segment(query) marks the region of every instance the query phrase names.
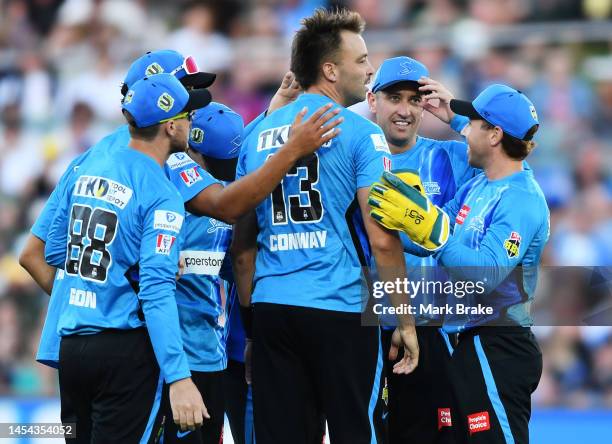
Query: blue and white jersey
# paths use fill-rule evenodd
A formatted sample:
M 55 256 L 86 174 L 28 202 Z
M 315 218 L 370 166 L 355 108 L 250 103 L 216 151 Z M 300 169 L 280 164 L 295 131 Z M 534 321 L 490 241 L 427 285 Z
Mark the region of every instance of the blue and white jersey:
M 218 371 L 225 369 L 227 362 L 224 336 L 226 319 L 225 308 L 227 300 L 227 288 L 220 276 L 220 270 L 231 239 L 231 226 L 225 223 L 206 216 L 199 217 L 188 212 L 182 234 L 184 241 L 180 255 L 185 263 L 184 273 L 177 283 L 176 297 L 184 346 L 191 370 L 203 372 Z
M 93 153 L 80 164 L 74 183 L 66 197 L 69 217 L 67 230 L 66 257 L 63 278 L 55 281 L 52 294 L 68 302 L 62 307 L 57 326 L 58 336 L 93 334 L 109 329 L 134 329 L 146 326 L 164 378 L 168 383 L 190 376 L 189 369 L 182 345 L 175 299 L 175 275 L 178 270 L 179 246 L 177 241 L 184 219 L 184 210 L 179 193 L 166 178 L 163 171 L 153 158 L 125 146 L 105 152 Z M 52 247 L 56 233 L 63 238 L 66 228 L 57 218 L 52 224 L 48 234 L 48 246 Z M 139 291 L 137 295 L 125 273 L 137 263 L 139 267 Z M 142 311 L 144 319 L 138 314 Z
M 130 140 L 128 125 L 123 125 L 74 160 L 63 175 L 31 230 L 32 234 L 46 242 L 45 251 L 47 262 L 51 265 L 63 269 L 66 258 L 66 246 L 68 234 L 68 210 L 67 199 L 69 195 L 69 190 L 75 185 L 80 165 L 90 157 L 97 159 L 113 155 L 117 149 L 124 147 Z M 165 174 L 175 185 L 181 194 L 182 200 L 186 202 L 210 185 L 217 182 L 212 176 L 198 165 L 184 153 L 177 153 L 170 156 L 164 168 Z M 39 362 L 56 367 L 59 357 L 59 345 L 60 339 L 57 333 L 57 323 L 61 312 L 67 301 L 58 298 L 52 294 L 49 303 L 44 326 L 42 332 L 37 357 Z M 52 221 L 58 227 L 55 236 L 49 240 L 48 234 Z M 63 270 L 57 271 L 56 280 L 63 277 Z M 137 267 L 135 267 L 135 277 L 137 278 Z
M 543 249 L 548 239 L 550 222 L 549 212 L 544 196 L 531 171 L 526 169 L 501 179 L 490 181 L 483 172 L 460 188 L 455 198 L 445 205 L 444 210 L 449 216 L 452 227 L 452 234 L 446 244 L 434 254 L 440 264 L 447 268 L 454 278 L 459 280 L 464 277 L 473 282 L 479 280 L 484 291 L 474 291 L 471 297 L 465 295 L 465 301 L 454 297 L 454 301 L 472 306 L 480 305 L 493 307 L 493 315 L 479 314 L 446 315 L 444 327 L 448 332 L 455 332 L 494 321 L 503 324 L 527 326 L 533 324 L 528 308 L 533 297 L 537 281 L 537 269 Z
M 358 189 L 368 187 L 379 179 L 385 168 L 390 169 L 390 153 L 381 128 L 362 117 L 343 108 L 340 114 L 346 119 L 340 126 L 342 133 L 307 158 L 300 160 L 268 198 L 255 209 L 259 231 L 254 290 L 251 301 L 292 305 L 347 312 L 361 312 L 361 297 L 367 290 L 364 286 L 359 253 L 348 226 L 352 211 L 360 209 L 354 203 Z M 244 141 L 237 169 L 237 178 L 249 173 L 258 168 L 288 140 L 289 129 L 296 115 L 303 107 L 307 107 L 309 115 L 332 100 L 324 96 L 306 93 L 301 95 L 295 102 L 277 110 L 259 123 Z
M 473 177 L 478 170 L 469 165 L 467 159 L 467 144 L 459 141 L 439 141 L 418 136 L 415 145 L 409 150 L 392 156 L 394 170 L 404 170 L 408 169 L 418 171 L 426 194 L 432 202 L 441 208 L 455 196 L 457 189 Z M 405 252 L 405 256 L 408 279 L 415 281 L 423 280 L 428 281 L 443 281 L 447 278 L 443 270 L 436 269 L 437 261 L 431 256 L 421 257 Z M 420 292 L 412 300 L 413 305 L 418 306 L 429 304 L 439 305 L 441 297 L 445 300 L 446 296 Z M 427 316 L 414 316 L 418 326 L 440 317 L 435 315 Z M 403 243 L 412 242 L 404 232 L 400 233 Z

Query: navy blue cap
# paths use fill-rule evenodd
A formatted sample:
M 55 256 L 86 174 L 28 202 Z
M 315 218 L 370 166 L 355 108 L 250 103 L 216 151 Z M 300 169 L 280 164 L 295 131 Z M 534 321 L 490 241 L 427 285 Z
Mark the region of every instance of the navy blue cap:
M 163 73 L 147 77 L 135 82 L 133 86 L 128 91 L 121 107 L 131 114 L 137 127 L 142 128 L 158 124 L 165 120 L 170 119 L 184 112 L 192 111 L 203 107 L 210 103 L 212 95 L 205 89 L 187 90 L 176 77 L 170 74 Z
M 451 110 L 457 114 L 466 116 L 472 119 L 482 119 L 495 126 L 499 126 L 504 132 L 520 140 L 530 140 L 533 135 L 527 136 L 528 131 L 535 125 L 539 124 L 537 114 L 533 103 L 521 92 L 508 86 L 500 84 L 494 84 L 482 91 L 473 102 L 457 100 L 451 100 L 450 104 Z
M 197 72 L 189 75 L 185 69 L 181 69 L 186 59 L 183 55 L 176 51 L 172 50 L 156 50 L 158 51 L 148 52 L 133 62 L 130 67 L 123 82 L 122 91 L 124 96 L 133 84 L 144 77 L 162 73 L 173 73 L 181 82 L 184 86 L 196 88 L 204 88 L 208 87 L 214 82 L 216 75 L 211 73 Z
M 209 105 L 196 111 L 192 120 L 189 142 L 190 147 L 204 155 L 213 158 L 223 160 L 237 158 L 239 154 L 243 136 L 244 124 L 242 117 L 230 108 L 220 103 L 212 102 Z
M 414 59 L 404 56 L 387 59 L 383 62 L 376 73 L 372 86 L 371 91 L 375 93 L 397 83 L 404 82 L 417 82 L 420 77 L 429 77 L 429 72 L 425 65 Z

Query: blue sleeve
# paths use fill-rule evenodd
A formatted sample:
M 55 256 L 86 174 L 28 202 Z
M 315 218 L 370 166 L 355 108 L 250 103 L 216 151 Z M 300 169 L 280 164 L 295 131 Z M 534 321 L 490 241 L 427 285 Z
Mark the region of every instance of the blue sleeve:
M 267 111 L 265 111 L 258 116 L 252 121 L 244 128 L 243 136 L 243 140 L 247 138 L 257 126 L 260 123 L 265 119 L 267 115 Z
M 196 163 L 185 153 L 177 153 L 170 156 L 165 165 L 165 173 L 168 178 L 178 190 L 182 197 L 184 202 L 188 202 L 204 189 L 211 185 L 219 182 L 211 175 Z
M 166 382 L 170 383 L 190 376 L 189 366 L 184 352 L 179 323 L 178 311 L 175 298 L 176 285 L 175 276 L 178 270 L 179 253 L 180 247 L 177 241 L 178 233 L 172 231 L 155 228 L 155 211 L 172 212 L 177 213 L 177 217 L 184 218 L 184 211 L 181 204 L 167 197 L 156 200 L 145 209 L 139 262 L 140 286 L 138 297 L 141 302 L 147 328 L 156 357 Z
M 357 188 L 369 187 L 380 179 L 385 169 L 391 171 L 391 155 L 384 135 L 378 127 L 372 126 L 370 131 L 359 139 L 352 146 L 356 177 L 357 181 Z
M 477 279 L 482 279 L 482 274 L 486 274 L 487 289 L 495 289 L 522 260 L 526 251 L 536 234 L 542 227 L 542 209 L 535 198 L 526 197 L 520 193 L 514 193 L 501 199 L 488 226 L 478 249 L 475 249 L 461 243 L 458 239 L 451 235 L 445 246 L 433 254 L 444 267 L 460 267 L 464 270 L 468 267 L 477 271 L 481 275 Z
M 236 177 L 236 181 L 247 174 L 246 169 L 246 164 L 247 154 L 252 137 L 244 138 L 244 142 L 241 148 L 237 164 L 236 170 L 236 174 L 235 179 Z
M 469 123 L 469 119 L 468 117 L 455 114 L 455 115 L 452 120 L 451 118 L 450 124 L 451 128 L 458 133 L 462 134 L 461 133 Z
M 455 182 L 457 189 L 468 181 L 481 171 L 469 165 L 467 152 L 468 146 L 465 142 L 453 141 L 449 141 L 448 151 L 451 162 L 451 165 Z

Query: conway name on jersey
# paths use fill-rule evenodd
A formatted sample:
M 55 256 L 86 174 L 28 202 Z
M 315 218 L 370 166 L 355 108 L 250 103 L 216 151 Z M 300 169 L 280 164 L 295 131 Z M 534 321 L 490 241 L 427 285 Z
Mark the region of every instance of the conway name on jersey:
M 361 265 L 356 246 L 347 224 L 358 189 L 368 187 L 379 178 L 383 171 L 391 167 L 389 150 L 382 131 L 378 126 L 349 110 L 343 109 L 340 114 L 346 120 L 340 125 L 341 133 L 310 156 L 299 161 L 270 196 L 256 208 L 257 221 L 259 229 L 253 302 L 267 302 L 349 312 L 360 312 L 364 288 Z M 294 102 L 276 111 L 258 124 L 244 142 L 238 164 L 237 178 L 257 169 L 287 141 L 291 124 L 299 111 L 306 106 L 311 113 L 331 100 L 327 97 L 308 93 L 302 95 Z

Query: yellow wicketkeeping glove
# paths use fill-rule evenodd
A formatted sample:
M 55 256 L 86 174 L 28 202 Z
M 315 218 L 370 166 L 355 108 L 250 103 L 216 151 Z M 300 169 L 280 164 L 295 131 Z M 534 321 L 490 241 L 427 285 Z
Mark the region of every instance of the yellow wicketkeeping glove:
M 424 192 L 420 179 L 416 171 L 404 170 L 396 174 L 385 172 L 381 179 L 381 183 L 374 183 L 370 189 L 369 195 L 370 215 L 386 228 L 403 231 L 416 243 L 428 250 L 433 251 L 443 246 L 448 239 L 450 226 L 448 216 L 428 199 Z

